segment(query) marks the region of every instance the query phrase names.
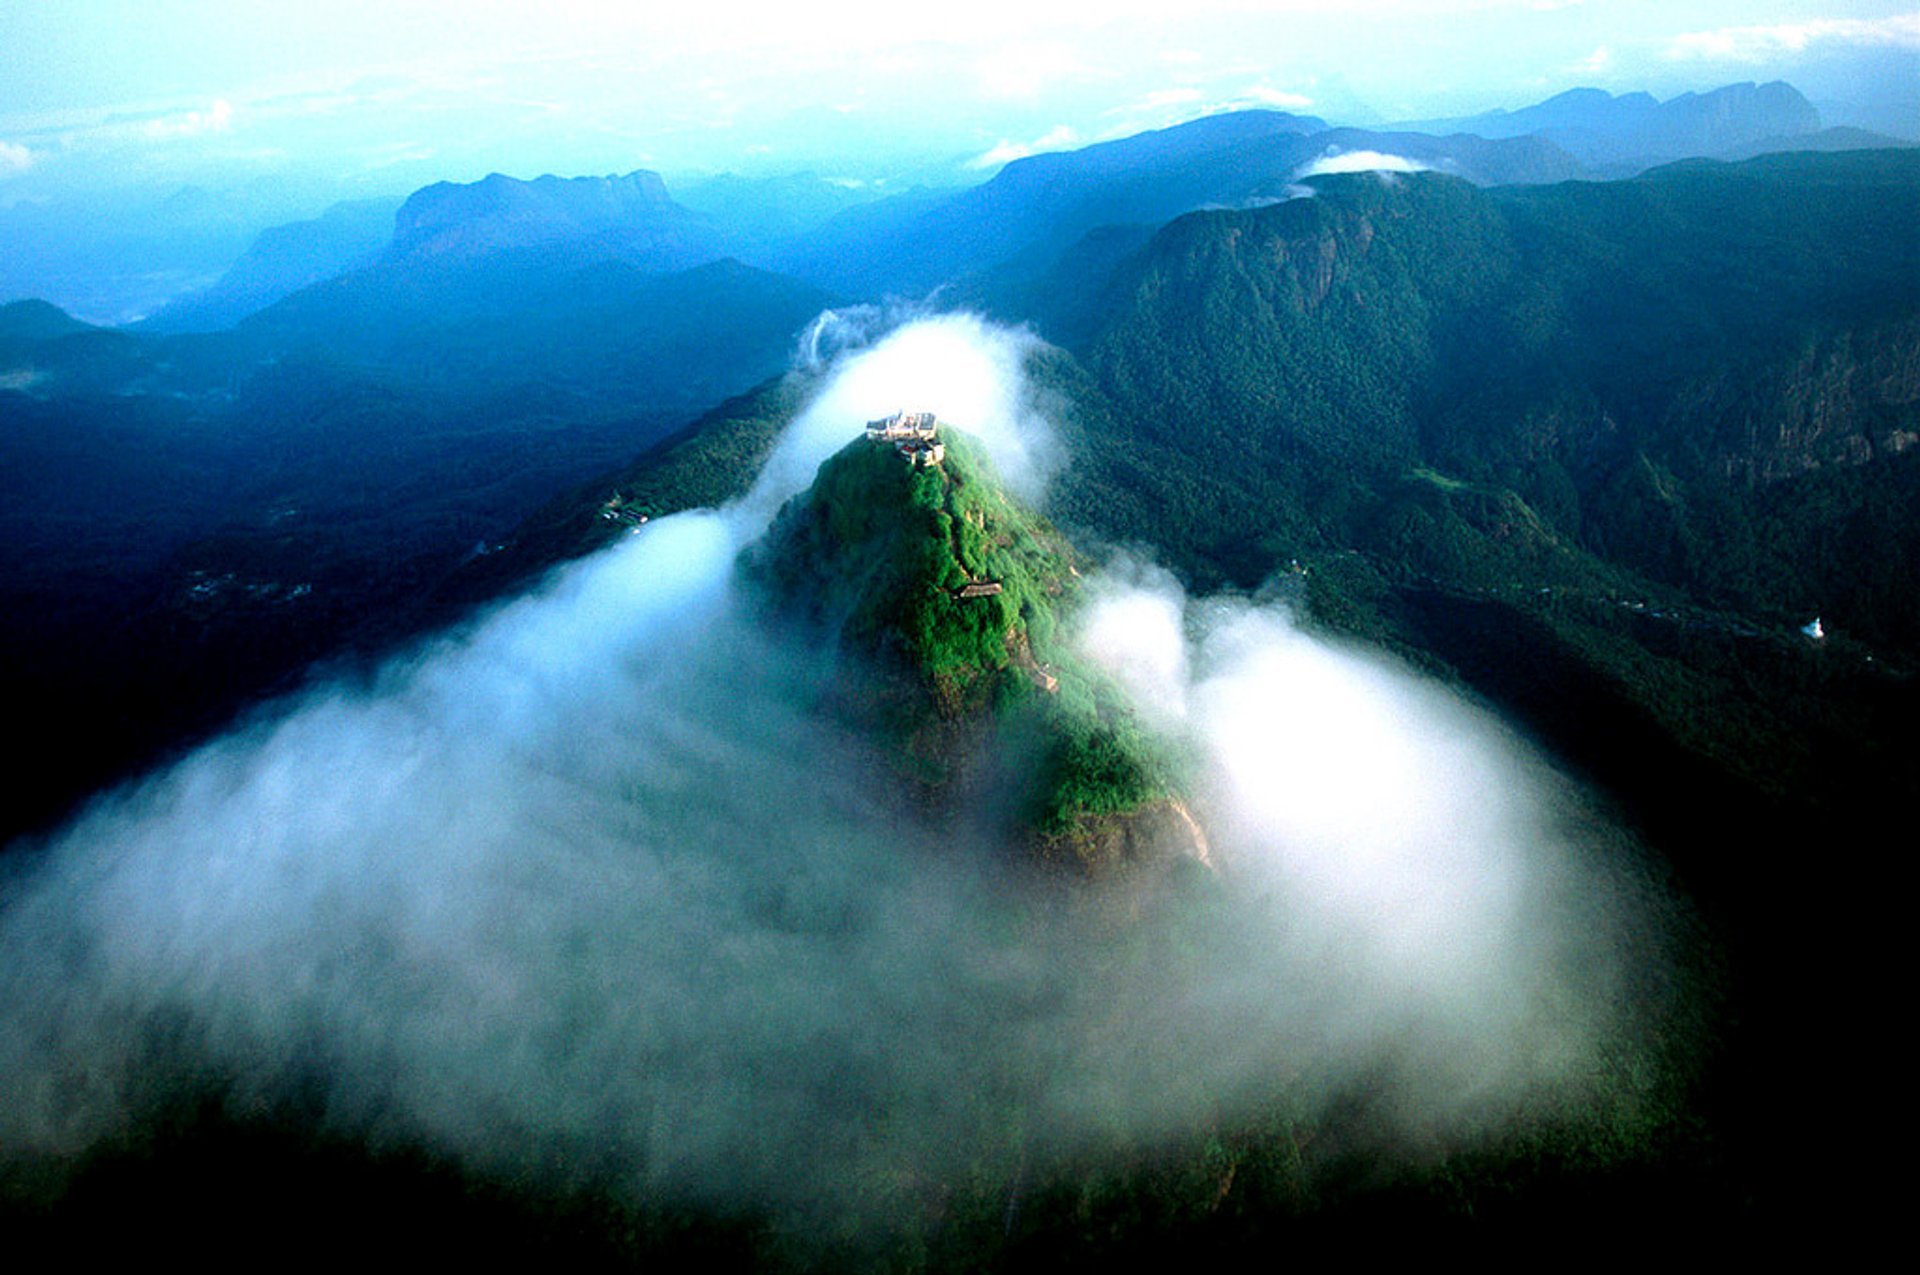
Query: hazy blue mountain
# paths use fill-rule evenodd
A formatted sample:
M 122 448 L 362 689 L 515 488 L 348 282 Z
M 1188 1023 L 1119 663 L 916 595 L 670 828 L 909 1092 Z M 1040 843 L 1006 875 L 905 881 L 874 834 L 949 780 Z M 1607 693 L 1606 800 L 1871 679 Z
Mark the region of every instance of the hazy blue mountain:
M 7 779 L 3 829 L 19 830 L 176 740 L 213 725 L 317 659 L 340 652 L 364 626 L 409 609 L 412 596 L 471 556 L 486 554 L 542 502 L 641 451 L 713 403 L 786 368 L 796 332 L 833 299 L 811 287 L 725 260 L 665 275 L 618 261 L 571 265 L 530 249 L 465 261 L 391 261 L 302 291 L 224 333 L 174 337 L 86 327 L 37 302 L 0 309 L 0 439 L 4 439 L 0 549 L 1 691 L 42 747 Z M 102 734 L 69 727 L 81 720 L 112 723 Z
M 374 199 L 338 203 L 315 219 L 272 227 L 261 232 L 247 251 L 214 285 L 171 302 L 142 325 L 154 331 L 197 332 L 221 330 L 298 290 L 368 264 L 391 242 L 398 200 Z
M 1589 167 L 1622 168 L 1684 157 L 1742 157 L 1761 141 L 1781 150 L 1780 143 L 1821 130 L 1819 112 L 1791 85 L 1778 81 L 1766 84 L 1737 83 L 1704 93 L 1686 93 L 1661 103 L 1644 91 L 1617 96 L 1596 88 L 1571 89 L 1535 106 L 1468 117 L 1406 124 L 1405 128 L 1438 133 L 1464 132 L 1492 139 L 1536 135 L 1552 142 Z
M 500 251 L 479 258 L 400 257 L 301 291 L 243 322 L 232 339 L 250 358 L 328 360 L 456 393 L 523 383 L 542 384 L 578 396 L 594 413 L 671 406 L 691 412 L 747 387 L 785 364 L 795 332 L 832 299 L 818 288 L 728 259 L 662 274 L 616 259 L 579 264 L 574 244 L 558 251 L 541 248 Z
M 1800 151 L 1819 151 L 1823 152 L 1890 149 L 1917 146 L 1919 142 L 1854 127 L 1840 126 L 1823 128 L 1815 132 L 1763 138 L 1732 147 L 1717 154 L 1714 158 L 1731 161 L 1752 158 L 1767 154 Z
M 672 200 L 658 174 L 639 169 L 623 176 L 562 178 L 548 175 L 527 182 L 496 173 L 471 184 L 441 182 L 411 194 L 396 215 L 387 259 L 466 260 L 505 250 L 541 248 L 582 261 L 617 259 L 652 269 L 683 269 L 724 255 L 722 238 L 706 220 Z
M 1374 152 L 1405 159 L 1419 165 L 1454 175 L 1484 186 L 1544 184 L 1589 176 L 1580 164 L 1551 141 L 1532 135 L 1492 140 L 1463 131 L 1438 137 L 1418 132 L 1339 128 L 1316 134 L 1310 139 L 1319 149 L 1310 160 L 1335 160 L 1345 153 Z M 1269 186 L 1254 195 L 1286 193 Z
M 778 349 L 825 299 L 819 291 L 723 260 L 721 235 L 701 217 L 671 200 L 657 175 L 638 170 L 623 177 L 519 180 L 496 175 L 469 185 L 442 183 L 417 191 L 399 208 L 383 250 L 356 269 L 331 273 L 249 316 L 233 335 L 233 357 L 257 361 L 292 357 L 333 360 L 419 383 L 474 387 L 528 380 L 567 387 L 588 396 L 665 394 L 696 408 L 752 383 L 768 367 L 763 356 L 748 357 L 744 374 L 725 374 L 745 345 L 771 338 Z
M 0 306 L 0 388 L 41 396 L 82 391 L 109 393 L 122 391 L 148 368 L 137 341 L 121 332 L 80 322 L 48 301 L 23 301 Z
M 1528 138 L 1501 141 L 1327 128 L 1322 120 L 1272 111 L 1244 111 L 1211 116 L 1170 128 L 1070 151 L 1034 156 L 1007 164 L 991 181 L 884 222 L 877 214 L 858 225 L 834 225 L 777 259 L 783 269 L 850 293 L 918 293 L 969 274 L 999 267 L 1029 276 L 1043 273 L 1060 253 L 1093 228 L 1111 224 L 1158 224 L 1197 208 L 1265 202 L 1282 196 L 1306 165 L 1349 152 L 1384 151 L 1489 184 L 1561 180 L 1578 174 L 1578 166 L 1548 143 Z
M 22 199 L 0 208 L 0 302 L 26 298 L 46 299 L 94 323 L 129 323 L 145 317 L 185 293 L 212 285 L 242 254 L 257 234 L 310 208 L 308 192 L 258 178 L 215 189 L 194 186 L 155 189 L 142 187 L 49 199 Z
M 744 253 L 787 241 L 828 221 L 836 215 L 883 198 L 882 192 L 867 183 L 838 182 L 810 172 L 768 177 L 750 178 L 727 172 L 686 185 L 679 193 L 679 202 L 708 219 Z
M 76 319 L 51 303 L 40 300 L 25 300 L 0 305 L 0 340 L 39 341 L 89 330 L 91 326 Z

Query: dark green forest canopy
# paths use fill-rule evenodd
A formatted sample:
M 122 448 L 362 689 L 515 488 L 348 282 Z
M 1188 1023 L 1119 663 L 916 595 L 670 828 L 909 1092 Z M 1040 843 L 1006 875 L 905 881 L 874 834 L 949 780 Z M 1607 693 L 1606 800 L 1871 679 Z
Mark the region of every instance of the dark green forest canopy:
M 1823 606 L 1875 640 L 1910 645 L 1920 634 L 1920 613 L 1882 595 L 1878 562 L 1914 560 L 1914 532 L 1877 513 L 1791 530 L 1797 490 L 1825 509 L 1912 507 L 1910 486 L 1882 466 L 1920 435 L 1920 159 L 1910 152 L 1770 157 L 1740 165 L 1677 165 L 1629 182 L 1483 190 L 1437 174 L 1321 178 L 1316 196 L 1246 212 L 1197 213 L 1174 222 L 1117 267 L 1089 312 L 1039 316 L 1085 335 L 1048 368 L 1082 419 L 1054 512 L 1121 539 L 1153 542 L 1194 578 L 1252 585 L 1290 555 L 1358 547 L 1406 566 L 1441 578 L 1472 567 L 1455 531 L 1426 535 L 1436 490 L 1406 478 L 1420 468 L 1457 481 L 1447 502 L 1520 500 L 1480 520 L 1500 528 L 1494 558 L 1533 554 L 1545 538 L 1724 605 L 1784 617 Z

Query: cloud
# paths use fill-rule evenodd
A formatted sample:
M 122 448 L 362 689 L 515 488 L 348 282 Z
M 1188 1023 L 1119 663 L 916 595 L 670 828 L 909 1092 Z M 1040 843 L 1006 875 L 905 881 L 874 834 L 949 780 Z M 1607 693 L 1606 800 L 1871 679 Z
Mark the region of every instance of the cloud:
M 204 111 L 190 111 L 149 121 L 141 128 L 146 137 L 156 139 L 171 139 L 227 132 L 233 123 L 234 109 L 226 99 L 217 99 Z
M 29 170 L 36 163 L 38 155 L 26 145 L 0 140 L 0 177 L 16 176 Z
M 984 440 L 1006 482 L 1021 496 L 1037 504 L 1062 460 L 1041 398 L 1023 370 L 1042 342 L 1027 329 L 1008 329 L 967 314 L 922 315 L 911 308 L 860 306 L 823 313 L 801 341 L 801 365 L 836 369 L 807 411 L 788 428 L 742 506 L 766 515 L 809 482 L 820 464 L 857 434 L 864 422 L 902 410 L 936 410 L 940 417 Z
M 1819 43 L 1920 50 L 1920 14 L 1908 13 L 1877 19 L 1822 18 L 1793 23 L 1728 27 L 1679 35 L 1669 43 L 1664 55 L 1674 60 L 1706 60 L 1755 62 L 1786 55 L 1800 54 Z
M 1568 69 L 1574 72 L 1584 74 L 1600 74 L 1611 70 L 1615 63 L 1615 56 L 1610 46 L 1602 45 L 1595 48 L 1592 53 L 1571 63 Z
M 1331 151 L 1302 167 L 1295 177 L 1300 178 L 1326 174 L 1366 172 L 1403 173 L 1427 171 L 1431 166 L 1416 160 L 1397 155 L 1370 150 L 1346 151 Z
M 1067 83 L 1105 77 L 1108 73 L 1087 63 L 1069 44 L 1035 41 L 1004 46 L 976 59 L 973 68 L 979 91 L 989 100 L 1030 100 Z
M 1247 102 L 1289 111 L 1297 111 L 1312 107 L 1315 101 L 1305 94 L 1274 88 L 1265 84 L 1256 84 L 1243 91 L 1242 96 Z
M 1070 125 L 1058 124 L 1041 136 L 1027 142 L 1016 142 L 1003 138 L 992 148 L 967 162 L 966 167 L 973 169 L 993 168 L 1039 153 L 1073 149 L 1082 141 L 1077 132 Z
M 397 141 L 380 145 L 365 155 L 362 161 L 362 170 L 373 171 L 401 165 L 425 162 L 434 158 L 438 152 L 435 147 L 416 141 Z
M 1148 92 L 1130 106 L 1118 110 L 1160 110 L 1172 107 L 1184 107 L 1205 101 L 1205 95 L 1201 89 L 1188 86 L 1179 86 Z
M 1187 597 L 1167 575 L 1121 561 L 1090 583 L 1083 646 L 1195 760 L 1194 802 L 1223 866 L 1207 891 L 1125 922 L 1060 900 L 1013 865 L 991 828 L 945 818 L 902 796 L 830 707 L 848 672 L 816 641 L 793 641 L 734 572 L 736 555 L 871 415 L 923 405 L 979 434 L 1010 479 L 1044 471 L 1050 430 L 1024 371 L 1037 339 L 966 316 L 940 316 L 846 345 L 740 504 L 662 518 L 476 624 L 394 662 L 371 684 L 321 688 L 98 803 L 0 884 L 0 1170 L 14 1157 L 78 1157 L 207 1076 L 236 1111 L 308 1104 L 334 1134 L 426 1150 L 543 1187 L 599 1187 L 647 1200 L 827 1210 L 837 1229 L 864 1210 L 891 1217 L 960 1177 L 1014 1181 L 1066 1151 L 1200 1134 L 1278 1100 L 1301 1122 L 1355 1101 L 1366 1114 L 1346 1135 L 1376 1152 L 1487 1128 L 1519 1112 L 1600 1110 L 1617 1134 L 1649 1096 L 1636 977 L 1661 959 L 1658 928 L 1620 840 L 1492 718 L 1397 665 L 1308 637 L 1280 606 Z
M 1315 101 L 1306 94 L 1257 81 L 1246 87 L 1223 92 L 1218 84 L 1208 88 L 1186 84 L 1153 90 L 1121 106 L 1106 109 L 1101 116 L 1112 122 L 1102 129 L 1097 140 L 1109 140 L 1151 129 L 1165 128 L 1217 114 L 1250 109 L 1275 109 L 1295 112 L 1312 107 Z M 1236 80 L 1245 71 L 1234 71 Z

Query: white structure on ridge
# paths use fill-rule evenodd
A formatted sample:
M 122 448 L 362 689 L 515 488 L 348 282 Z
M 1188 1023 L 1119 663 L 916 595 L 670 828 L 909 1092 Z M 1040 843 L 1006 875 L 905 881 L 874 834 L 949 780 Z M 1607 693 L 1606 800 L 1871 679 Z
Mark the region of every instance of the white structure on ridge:
M 892 445 L 914 467 L 928 467 L 939 464 L 944 458 L 944 445 L 937 440 L 938 422 L 933 412 L 910 413 L 903 410 L 891 416 L 867 422 L 866 437 L 873 442 Z

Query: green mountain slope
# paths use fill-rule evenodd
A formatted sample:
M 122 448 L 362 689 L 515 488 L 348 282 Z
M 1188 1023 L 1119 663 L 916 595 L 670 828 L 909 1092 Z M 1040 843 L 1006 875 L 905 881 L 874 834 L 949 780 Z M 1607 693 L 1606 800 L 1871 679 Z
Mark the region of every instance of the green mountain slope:
M 895 657 L 933 692 L 942 712 L 951 715 L 983 707 L 1004 693 L 1017 668 L 1032 669 L 1038 652 L 1051 652 L 1056 603 L 1072 585 L 1071 549 L 1052 530 L 1014 505 L 994 478 L 983 450 L 973 440 L 947 429 L 943 462 L 914 466 L 885 444 L 858 439 L 822 466 L 811 489 L 786 507 L 768 533 L 766 550 L 754 559 L 780 596 L 862 648 Z M 959 595 L 968 589 L 993 590 L 966 600 Z
M 1171 763 L 1143 732 L 1119 690 L 1073 655 L 1064 640 L 1079 588 L 1074 551 L 1055 529 L 1006 494 L 981 444 L 957 430 L 941 428 L 942 459 L 916 465 L 887 443 L 859 438 L 823 464 L 811 488 L 788 503 L 742 565 L 787 618 L 828 634 L 842 654 L 840 702 L 853 717 L 875 731 L 891 764 L 935 801 L 974 803 L 1012 781 L 1016 790 L 1005 794 L 1014 835 L 1047 860 L 1100 873 L 1131 859 L 1193 846 L 1185 821 L 1154 808 L 1172 803 Z
M 1039 313 L 1046 330 L 1065 333 L 1089 375 L 1072 396 L 1103 419 L 1068 479 L 1068 503 L 1102 514 L 1101 530 L 1166 546 L 1187 569 L 1252 585 L 1282 556 L 1325 545 L 1369 545 L 1399 559 L 1391 534 L 1411 471 L 1422 466 L 1472 485 L 1513 492 L 1567 545 L 1725 606 L 1759 611 L 1779 623 L 1807 608 L 1845 606 L 1845 625 L 1880 642 L 1907 645 L 1920 638 L 1920 613 L 1865 586 L 1867 559 L 1886 555 L 1885 518 L 1826 525 L 1852 544 L 1820 551 L 1779 513 L 1781 484 L 1817 484 L 1830 512 L 1862 503 L 1870 466 L 1900 454 L 1920 435 L 1920 245 L 1911 210 L 1920 204 L 1920 160 L 1906 152 L 1773 156 L 1740 165 L 1678 165 L 1634 182 L 1486 191 L 1431 173 L 1388 182 L 1365 176 L 1322 180 L 1317 197 L 1247 212 L 1196 214 L 1174 222 L 1113 268 L 1103 289 L 1060 293 L 1078 309 Z M 1151 466 L 1134 464 L 1142 445 L 1166 450 Z

